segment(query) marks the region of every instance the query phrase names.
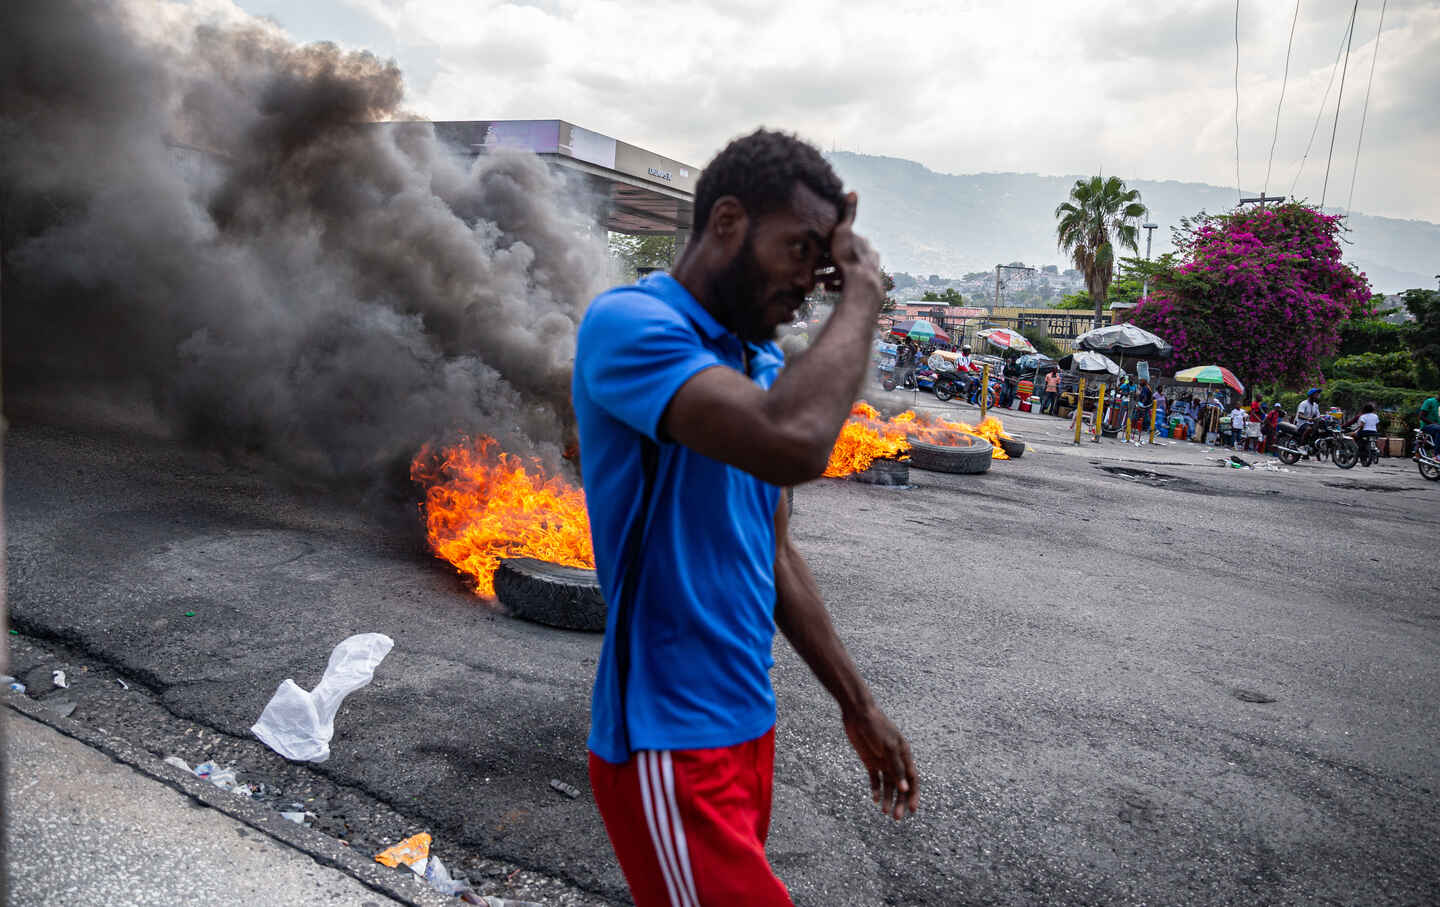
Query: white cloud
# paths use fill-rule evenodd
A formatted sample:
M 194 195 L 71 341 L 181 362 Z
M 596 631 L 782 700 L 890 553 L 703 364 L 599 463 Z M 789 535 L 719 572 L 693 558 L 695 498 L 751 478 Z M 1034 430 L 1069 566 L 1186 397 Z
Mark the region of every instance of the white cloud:
M 538 0 L 527 2 L 438 0 L 331 0 L 334 20 L 362 18 L 393 36 L 393 45 L 375 50 L 395 54 L 411 75 L 411 107 L 437 119 L 562 118 L 701 166 L 728 139 L 762 124 L 794 130 L 824 146 L 910 158 L 942 171 L 1104 172 L 1139 178 L 1235 183 L 1234 4 L 1223 0 L 1187 4 L 976 2 L 663 2 L 656 0 Z M 1425 0 L 1389 2 L 1355 191 L 1355 208 L 1368 213 L 1440 220 L 1440 121 L 1440 8 Z M 1264 183 L 1293 4 L 1242 0 L 1240 28 L 1241 183 L 1248 192 Z M 1302 4 L 1269 191 L 1288 191 L 1330 75 L 1351 5 L 1341 0 L 1309 0 Z M 1379 5 L 1362 3 L 1351 54 L 1326 203 L 1343 203 L 1348 193 Z M 1296 193 L 1318 201 L 1329 144 L 1338 78 Z M 240 0 L 240 6 L 287 18 L 275 0 Z M 323 39 L 312 23 L 298 37 Z

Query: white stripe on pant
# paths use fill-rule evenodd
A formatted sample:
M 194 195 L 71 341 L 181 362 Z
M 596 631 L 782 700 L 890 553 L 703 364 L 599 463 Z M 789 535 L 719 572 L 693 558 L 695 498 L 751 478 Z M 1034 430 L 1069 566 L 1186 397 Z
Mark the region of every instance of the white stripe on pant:
M 700 907 L 693 879 L 683 828 L 674 794 L 672 762 L 669 751 L 640 751 L 636 757 L 644 808 L 651 839 L 662 871 L 672 907 Z

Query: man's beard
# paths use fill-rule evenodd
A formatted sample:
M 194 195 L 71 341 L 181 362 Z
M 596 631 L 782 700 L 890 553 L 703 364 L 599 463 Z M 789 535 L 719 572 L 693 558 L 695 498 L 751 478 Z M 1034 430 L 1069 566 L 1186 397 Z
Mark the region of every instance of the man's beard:
M 750 233 L 747 231 L 741 250 L 727 266 L 710 279 L 709 290 L 712 312 L 725 327 L 746 342 L 764 342 L 776 340 L 778 326 L 765 323 L 766 300 L 762 298 L 765 282 L 763 273 L 755 256 Z

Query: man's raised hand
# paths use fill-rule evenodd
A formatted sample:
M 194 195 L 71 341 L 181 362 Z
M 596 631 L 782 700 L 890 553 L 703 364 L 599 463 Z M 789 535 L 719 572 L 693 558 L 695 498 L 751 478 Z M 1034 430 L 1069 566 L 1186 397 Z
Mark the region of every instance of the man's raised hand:
M 878 256 L 867 240 L 852 231 L 858 204 L 858 196 L 854 191 L 846 194 L 845 209 L 830 238 L 830 264 L 834 269 L 823 277 L 826 289 L 832 292 L 843 292 L 845 302 L 863 299 L 865 304 L 871 304 L 878 311 L 884 295 Z

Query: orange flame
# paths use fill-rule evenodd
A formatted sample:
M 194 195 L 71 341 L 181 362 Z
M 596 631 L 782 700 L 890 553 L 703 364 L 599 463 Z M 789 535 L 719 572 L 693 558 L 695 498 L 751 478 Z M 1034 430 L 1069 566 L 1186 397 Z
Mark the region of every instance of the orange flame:
M 992 444 L 992 459 L 1005 460 L 1011 459 L 1000 446 L 1000 438 L 1009 438 L 999 418 L 989 414 L 978 426 L 918 415 L 915 411 L 906 411 L 887 421 L 882 421 L 877 410 L 863 401 L 855 404 L 832 450 L 829 463 L 823 475 L 830 477 L 843 477 L 867 469 L 875 459 L 888 457 L 904 459 L 909 453 L 909 438 L 945 446 L 957 443 L 957 433 L 982 438 Z
M 925 442 L 940 444 L 953 443 L 953 435 L 958 432 L 981 438 L 992 444 L 992 459 L 1007 460 L 1011 458 L 1001 449 L 1000 438 L 1010 439 L 999 418 L 989 414 L 977 427 L 967 423 L 917 417 L 913 412 L 907 411 L 891 421 L 898 422 L 905 421 L 912 424 L 907 430 L 911 437 Z
M 495 596 L 493 577 L 501 558 L 530 557 L 567 566 L 594 568 L 594 557 L 584 493 L 557 476 L 548 478 L 538 460 L 526 464 L 522 459 L 499 451 L 494 438 L 482 438 L 435 450 L 426 445 L 411 463 L 411 478 L 425 488 L 424 514 L 429 545 L 436 555 L 475 580 L 475 593 L 488 599 Z
M 876 458 L 901 458 L 910 448 L 903 428 L 881 421 L 879 412 L 862 401 L 852 407 L 851 416 L 844 424 L 831 452 L 829 462 L 823 474 L 828 477 L 843 477 L 868 469 Z

